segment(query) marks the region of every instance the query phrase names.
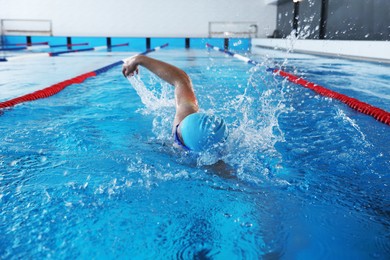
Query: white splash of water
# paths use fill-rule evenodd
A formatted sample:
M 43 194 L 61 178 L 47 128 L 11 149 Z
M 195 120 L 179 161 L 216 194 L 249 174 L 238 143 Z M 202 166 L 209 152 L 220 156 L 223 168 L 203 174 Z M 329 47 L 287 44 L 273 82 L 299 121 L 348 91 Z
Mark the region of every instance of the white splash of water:
M 345 112 L 340 109 L 337 109 L 337 117 L 341 119 L 344 122 L 354 128 L 356 132 L 360 137 L 361 138 L 356 138 L 357 141 L 359 141 L 363 142 L 364 146 L 368 147 L 373 145 L 367 140 L 366 136 L 360 128 L 356 121 L 345 114 Z
M 263 177 L 272 175 L 272 167 L 278 164 L 281 156 L 275 147 L 276 142 L 284 141 L 283 133 L 280 129 L 278 122 L 279 113 L 285 109 L 283 101 L 283 90 L 277 84 L 272 75 L 265 74 L 255 68 L 249 71 L 249 78 L 242 94 L 238 95 L 232 100 L 228 100 L 226 105 L 220 104 L 206 111 L 234 119 L 229 124 L 230 135 L 225 145 L 223 153 L 205 152 L 200 154 L 195 158 L 197 167 L 211 165 L 221 159 L 236 169 L 238 175 L 245 176 L 244 179 L 252 179 L 256 182 L 260 182 Z M 146 87 L 139 75 L 127 79 L 136 91 L 145 107 L 141 113 L 154 114 L 153 131 L 159 140 L 165 141 L 171 137 L 171 129 L 174 112 L 173 86 L 166 85 L 156 78 L 151 77 Z M 153 168 L 141 169 L 132 165 L 136 172 L 142 172 L 143 177 L 139 180 L 143 186 L 149 186 L 148 182 L 152 178 L 148 174 L 154 171 Z
M 167 89 L 166 85 L 162 85 L 162 91 L 160 97 L 157 97 L 156 91 L 152 90 L 154 89 L 149 90 L 145 85 L 141 79 L 139 75 L 135 76 L 127 77 L 128 80 L 141 99 L 141 102 L 147 107 L 143 112 L 147 114 L 151 113 L 165 107 L 174 107 L 175 103 L 174 104 L 174 99 L 170 98 L 169 95 L 170 91 Z
M 173 118 L 175 113 L 174 109 L 175 105 L 175 101 L 173 95 L 173 87 L 166 83 L 162 82 L 152 75 L 151 75 L 148 87 L 146 87 L 140 76 L 138 75 L 132 77 L 128 77 L 128 79 L 135 91 L 136 91 L 145 107 L 139 111 L 143 114 L 151 114 L 154 116 L 153 123 L 153 132 L 156 136 L 156 139 L 165 142 L 170 137 Z
M 230 106 L 237 112 L 235 120 L 228 142 L 228 149 L 231 151 L 223 158 L 229 163 L 235 165 L 238 174 L 247 179 L 253 179 L 256 183 L 261 180 L 257 178 L 261 175 L 266 177 L 272 175 L 271 169 L 277 169 L 275 165 L 279 165 L 282 156 L 275 147 L 276 142 L 284 142 L 283 132 L 280 128 L 278 118 L 280 113 L 285 111 L 283 87 L 277 85 L 270 79 L 266 79 L 263 73 L 253 70 L 248 80 L 248 84 L 243 94 L 237 95 L 235 99 L 230 102 Z M 260 175 L 246 174 L 249 172 L 258 172 Z
M 132 185 L 128 185 L 125 183 L 126 187 L 139 186 L 149 189 L 156 185 L 162 181 L 168 181 L 187 178 L 190 176 L 190 172 L 183 169 L 179 169 L 175 167 L 171 167 L 169 163 L 164 165 L 160 164 L 152 165 L 140 157 L 136 156 L 134 161 L 130 162 L 127 169 L 129 181 Z

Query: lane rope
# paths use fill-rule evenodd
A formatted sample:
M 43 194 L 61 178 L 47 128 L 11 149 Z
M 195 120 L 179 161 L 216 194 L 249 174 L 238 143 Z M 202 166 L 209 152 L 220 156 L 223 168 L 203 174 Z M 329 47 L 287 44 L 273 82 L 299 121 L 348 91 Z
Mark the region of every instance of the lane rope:
M 79 46 L 83 46 L 88 45 L 90 44 L 86 42 L 87 43 L 82 43 L 66 44 L 50 45 L 48 46 L 51 48 L 67 47 Z
M 79 84 L 83 82 L 88 78 L 94 77 L 99 75 L 115 67 L 124 63 L 127 58 L 111 64 L 93 71 L 78 76 L 61 82 L 40 90 L 6 101 L 0 103 L 0 109 L 9 108 L 21 103 L 32 101 L 49 97 L 54 95 L 58 93 L 67 87 L 73 84 Z M 160 46 L 150 49 L 136 55 L 146 55 L 152 52 L 157 51 L 168 46 L 168 43 Z
M 312 90 L 317 93 L 323 96 L 338 100 L 347 105 L 351 108 L 357 111 L 370 116 L 381 122 L 390 126 L 390 113 L 382 109 L 348 96 L 326 88 L 306 80 L 293 74 L 284 71 L 280 69 L 274 68 L 267 68 L 266 70 L 287 79 L 287 80 L 291 82 Z M 256 61 L 250 59 L 244 56 L 219 48 L 207 43 L 205 47 L 221 52 L 252 65 L 257 66 L 261 66 L 262 64 Z
M 10 44 L 8 45 L 15 46 L 30 46 L 43 45 L 47 45 L 50 43 L 46 41 L 47 42 L 42 42 L 26 43 L 22 43 Z
M 45 48 L 46 49 L 47 47 L 52 48 L 68 47 L 79 46 L 85 46 L 90 44 L 88 43 L 78 43 L 74 44 L 67 44 L 49 45 L 50 46 L 44 45 L 29 46 L 23 47 L 8 47 L 0 48 L 0 51 L 11 51 L 28 50 L 32 50 Z
M 0 48 L 0 51 L 14 51 L 25 50 L 28 48 L 26 47 L 6 47 L 4 48 Z
M 53 57 L 58 56 L 64 54 L 79 52 L 92 51 L 102 50 L 105 49 L 110 49 L 106 46 L 97 46 L 99 47 L 94 47 L 82 49 L 69 50 L 63 51 L 51 52 L 37 53 L 33 53 L 24 55 L 20 55 L 11 57 L 4 58 L 0 58 L 0 62 L 5 62 L 20 59 L 48 56 Z M 113 45 L 112 44 L 111 48 L 124 46 L 128 46 L 130 44 L 126 43 L 121 44 Z

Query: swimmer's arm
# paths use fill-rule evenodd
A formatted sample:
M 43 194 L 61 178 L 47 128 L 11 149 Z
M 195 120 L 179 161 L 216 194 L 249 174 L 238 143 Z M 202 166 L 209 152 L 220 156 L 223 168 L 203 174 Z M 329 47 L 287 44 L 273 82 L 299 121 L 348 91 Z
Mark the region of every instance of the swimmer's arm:
M 146 68 L 163 80 L 175 87 L 176 112 L 174 124 L 179 123 L 183 118 L 192 113 L 198 112 L 199 109 L 198 104 L 193 88 L 191 80 L 187 74 L 182 70 L 172 65 L 159 60 L 154 59 L 146 56 L 141 55 L 137 55 L 132 57 L 126 61 L 123 66 L 122 72 L 124 76 L 132 76 L 133 74 L 138 72 L 138 65 L 142 66 Z
M 125 77 L 130 76 L 134 74 L 140 65 L 146 68 L 152 72 L 165 81 L 176 87 L 176 86 L 180 85 L 191 84 L 190 80 L 186 73 L 182 70 L 172 65 L 159 60 L 154 59 L 146 56 L 141 55 L 137 55 L 125 60 L 122 71 Z

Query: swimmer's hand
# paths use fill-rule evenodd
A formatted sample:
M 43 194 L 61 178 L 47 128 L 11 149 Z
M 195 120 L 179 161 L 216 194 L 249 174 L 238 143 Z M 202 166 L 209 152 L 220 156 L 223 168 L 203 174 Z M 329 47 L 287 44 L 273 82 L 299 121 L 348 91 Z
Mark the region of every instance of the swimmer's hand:
M 139 72 L 138 68 L 139 62 L 139 56 L 137 55 L 135 56 L 133 56 L 125 60 L 123 65 L 122 68 L 122 74 L 126 77 L 133 76 Z

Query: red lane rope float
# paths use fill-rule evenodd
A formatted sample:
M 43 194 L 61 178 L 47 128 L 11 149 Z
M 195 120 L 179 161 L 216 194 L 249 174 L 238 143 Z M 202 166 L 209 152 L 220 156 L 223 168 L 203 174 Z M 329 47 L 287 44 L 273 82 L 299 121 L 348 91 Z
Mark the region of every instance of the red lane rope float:
M 336 99 L 347 105 L 353 109 L 364 114 L 369 115 L 373 117 L 377 120 L 390 126 L 390 113 L 384 110 L 371 105 L 354 98 L 345 95 L 328 89 L 324 87 L 308 81 L 302 78 L 296 76 L 292 74 L 286 72 L 276 68 L 273 72 L 285 78 L 291 82 L 298 84 L 306 88 L 310 89 L 323 96 L 331 98 Z
M 91 72 L 89 72 L 53 85 L 49 87 L 39 90 L 29 94 L 6 101 L 0 103 L 0 109 L 12 107 L 18 104 L 39 99 L 47 98 L 56 94 L 72 84 L 79 84 L 83 82 L 88 78 L 97 76 L 111 69 L 116 66 L 123 64 L 125 60 L 121 60 L 114 63 L 108 65 Z M 154 49 L 150 49 L 138 54 L 145 55 L 149 53 L 156 51 L 160 49 L 168 46 L 168 44 L 165 44 L 158 47 L 152 48 Z M 121 46 L 125 46 L 122 43 Z
M 19 46 L 28 46 L 43 45 L 47 45 L 50 43 L 46 42 L 37 42 L 33 43 L 20 43 L 12 44 L 10 45 Z
M 89 43 L 76 43 L 74 44 L 65 44 L 53 45 L 49 45 L 50 48 L 65 47 L 81 46 L 89 45 Z
M 6 108 L 14 106 L 21 103 L 35 100 L 49 97 L 56 94 L 61 91 L 65 88 L 73 84 L 78 84 L 83 83 L 85 79 L 96 76 L 96 72 L 90 72 L 78 76 L 71 79 L 60 82 L 51 86 L 20 97 L 19 97 L 3 102 L 0 103 L 0 108 Z
M 337 92 L 328 89 L 324 87 L 308 81 L 295 75 L 291 74 L 279 69 L 268 68 L 267 71 L 270 71 L 280 76 L 285 78 L 291 82 L 312 90 L 321 95 L 331 98 L 336 99 L 347 105 L 353 109 L 364 114 L 369 115 L 373 117 L 377 120 L 381 122 L 390 126 L 390 113 L 380 108 L 371 105 Z M 216 47 L 207 43 L 206 47 L 222 52 L 247 63 L 256 66 L 260 66 L 260 63 L 238 54 Z

